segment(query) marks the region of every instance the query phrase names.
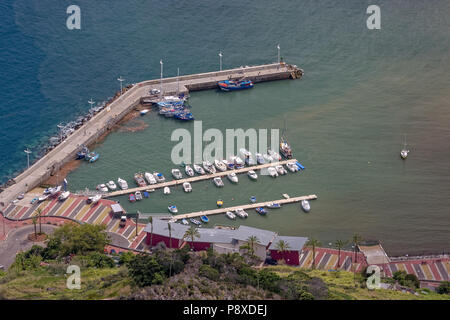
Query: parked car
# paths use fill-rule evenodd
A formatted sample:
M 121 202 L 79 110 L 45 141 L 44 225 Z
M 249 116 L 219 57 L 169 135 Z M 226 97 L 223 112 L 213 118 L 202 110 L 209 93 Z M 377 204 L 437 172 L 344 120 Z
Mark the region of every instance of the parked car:
M 36 197 L 32 199 L 30 203 L 33 204 L 40 199 L 38 198 L 40 197 Z
M 278 264 L 277 260 L 271 258 L 267 258 L 265 261 L 265 264 L 272 265 L 276 265 Z

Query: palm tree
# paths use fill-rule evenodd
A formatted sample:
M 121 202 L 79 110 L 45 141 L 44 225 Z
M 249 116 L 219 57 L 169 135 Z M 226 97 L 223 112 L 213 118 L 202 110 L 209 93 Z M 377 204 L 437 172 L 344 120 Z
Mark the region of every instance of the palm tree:
M 151 226 L 150 241 L 150 246 L 152 246 L 153 229 L 153 218 L 151 215 L 148 219 L 149 222 Z
M 192 251 L 194 247 L 194 239 L 196 238 L 200 238 L 200 236 L 199 232 L 197 228 L 193 226 L 190 226 L 190 228 L 186 230 L 186 231 L 184 235 L 183 239 L 190 239 L 191 241 L 192 247 Z
M 35 239 L 37 239 L 37 225 L 36 227 L 37 221 L 37 217 L 35 216 L 32 217 L 32 222 L 34 225 L 34 226 Z
M 137 211 L 136 218 L 136 238 L 138 235 L 138 226 L 140 211 Z
M 363 240 L 363 239 L 360 235 L 356 234 L 352 236 L 352 242 L 354 246 L 354 261 L 356 264 L 357 260 L 357 252 L 358 248 L 357 248 Z
M 248 244 L 248 246 L 250 250 L 251 255 L 254 255 L 255 250 L 254 249 L 255 246 L 258 242 L 259 244 L 259 239 L 255 236 L 249 236 L 251 237 L 247 238 Z
M 313 253 L 312 268 L 315 269 L 315 249 L 316 247 L 321 245 L 321 242 L 316 239 L 312 238 L 310 238 L 306 244 L 307 246 L 311 246 L 312 248 Z
M 36 210 L 37 214 L 37 216 L 39 219 L 39 234 L 42 234 L 42 227 L 41 222 L 42 210 L 41 208 L 37 208 Z
M 340 265 L 340 252 L 342 248 L 346 245 L 348 241 L 340 240 L 336 240 L 334 244 L 335 246 L 338 250 L 338 261 L 337 266 L 339 269 Z
M 279 240 L 276 244 L 276 248 L 278 253 L 280 253 L 283 257 L 283 253 L 289 250 L 290 248 L 290 247 L 289 243 L 283 240 Z M 284 260 L 284 259 L 285 258 L 281 259 Z
M 172 246 L 172 241 L 171 228 L 171 224 L 169 221 L 168 225 L 169 237 L 169 248 L 173 247 Z

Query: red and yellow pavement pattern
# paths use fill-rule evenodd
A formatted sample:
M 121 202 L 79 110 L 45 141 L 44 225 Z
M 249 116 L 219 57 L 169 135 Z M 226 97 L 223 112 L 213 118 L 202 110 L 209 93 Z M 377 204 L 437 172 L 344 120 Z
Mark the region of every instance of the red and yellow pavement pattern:
M 392 277 L 393 273 L 400 270 L 406 271 L 408 273 L 415 274 L 419 280 L 426 281 L 450 281 L 450 258 L 431 258 L 427 259 L 426 258 L 422 259 L 412 260 L 397 261 L 386 264 L 379 264 L 386 276 Z
M 345 250 L 340 250 L 340 258 L 339 260 L 338 250 L 329 248 L 315 247 L 315 268 L 325 270 L 340 270 L 353 271 L 356 269 L 357 272 L 362 271 L 367 265 L 365 257 L 361 252 L 358 252 L 356 262 L 354 265 L 352 262 L 354 258 L 354 252 Z M 300 268 L 311 268 L 313 264 L 313 250 L 309 247 L 305 247 L 302 252 L 300 259 Z M 339 267 L 337 266 L 339 261 Z
M 138 223 L 138 231 L 136 236 L 136 226 L 135 222 L 129 219 L 124 227 L 120 228 L 118 219 L 113 218 L 111 210 L 111 205 L 117 202 L 103 199 L 94 205 L 86 203 L 87 197 L 75 195 L 70 195 L 70 197 L 64 201 L 60 201 L 56 198 L 46 200 L 41 203 L 25 205 L 17 205 L 11 204 L 3 210 L 3 214 L 9 219 L 17 220 L 16 224 L 26 219 L 37 215 L 37 210 L 42 209 L 42 216 L 48 221 L 61 218 L 70 219 L 83 223 L 88 223 L 97 225 L 104 224 L 106 227 L 106 231 L 118 234 L 127 240 L 129 249 L 138 249 L 143 242 L 145 235 L 143 231 L 145 225 Z M 9 220 L 9 224 L 14 224 L 14 221 Z

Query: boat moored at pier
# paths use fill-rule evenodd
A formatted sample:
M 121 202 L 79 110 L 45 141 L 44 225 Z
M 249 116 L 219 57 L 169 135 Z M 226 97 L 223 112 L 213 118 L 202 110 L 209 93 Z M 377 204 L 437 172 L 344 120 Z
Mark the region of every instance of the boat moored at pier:
M 240 80 L 229 80 L 219 81 L 218 84 L 219 88 L 223 91 L 235 91 L 240 90 L 253 88 L 254 84 L 251 80 L 242 79 Z

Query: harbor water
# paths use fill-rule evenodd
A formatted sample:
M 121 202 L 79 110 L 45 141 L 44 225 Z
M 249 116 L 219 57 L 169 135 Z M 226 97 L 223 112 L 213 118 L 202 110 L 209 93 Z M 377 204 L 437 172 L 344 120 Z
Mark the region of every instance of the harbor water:
M 277 58 L 276 44 L 280 43 L 282 59 L 305 69 L 303 79 L 260 83 L 250 90 L 226 93 L 215 90 L 191 93 L 190 102 L 195 119 L 202 121 L 203 129 L 252 128 L 258 129 L 283 128 L 285 120 L 294 155 L 307 169 L 274 179 L 264 176 L 253 182 L 245 175 L 239 175 L 239 184 L 232 184 L 224 178 L 225 188 L 216 188 L 212 181 L 194 182 L 192 193 L 184 193 L 180 185 L 167 196 L 157 189 L 149 198 L 131 205 L 125 196 L 117 198 L 128 212 L 159 213 L 168 214 L 168 205 L 177 205 L 180 214 L 215 208 L 217 199 L 222 199 L 225 207 L 246 204 L 252 195 L 259 201 L 281 199 L 284 192 L 292 196 L 316 194 L 319 199 L 311 202 L 311 213 L 304 214 L 297 203 L 271 211 L 264 217 L 251 210 L 247 220 L 230 221 L 224 216 L 211 216 L 209 224 L 243 224 L 276 231 L 281 234 L 314 237 L 325 245 L 338 239 L 349 239 L 355 232 L 367 239 L 379 239 L 389 254 L 442 253 L 450 248 L 450 220 L 448 215 L 450 183 L 450 90 L 450 67 L 449 2 L 397 1 L 378 1 L 382 11 L 382 30 L 367 30 L 366 23 L 368 1 L 261 1 L 257 3 L 234 1 L 220 4 L 208 1 L 167 1 L 158 4 L 139 1 L 78 1 L 82 17 L 82 29 L 69 31 L 65 26 L 66 6 L 57 1 L 44 0 L 35 5 L 27 0 L 8 0 L 0 4 L 0 19 L 2 24 L 0 141 L 3 153 L 0 175 L 3 182 L 27 165 L 23 148 L 32 147 L 34 160 L 40 145 L 52 135 L 58 123 L 71 121 L 89 108 L 88 99 L 105 100 L 120 88 L 117 78 L 122 75 L 128 83 L 159 77 L 160 59 L 164 60 L 164 76 L 187 74 L 217 70 L 219 66 L 218 51 L 223 51 L 223 68 L 275 62 Z M 133 174 L 138 171 L 161 172 L 171 180 L 170 170 L 179 166 L 171 164 L 171 133 L 177 128 L 193 129 L 193 123 L 164 118 L 151 111 L 116 130 L 95 147 L 101 158 L 93 164 L 85 162 L 67 177 L 71 191 L 94 189 L 97 185 L 121 177 L 134 187 Z M 410 153 L 405 162 L 399 158 L 405 134 Z M 126 130 L 134 127 L 145 128 L 137 131 Z

